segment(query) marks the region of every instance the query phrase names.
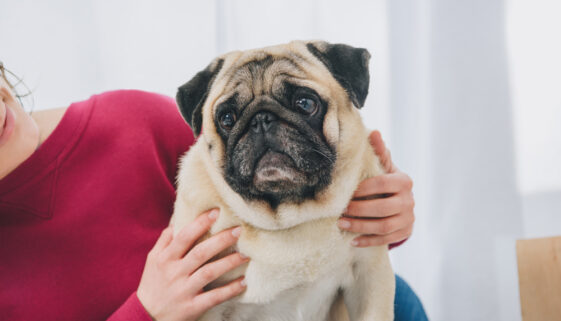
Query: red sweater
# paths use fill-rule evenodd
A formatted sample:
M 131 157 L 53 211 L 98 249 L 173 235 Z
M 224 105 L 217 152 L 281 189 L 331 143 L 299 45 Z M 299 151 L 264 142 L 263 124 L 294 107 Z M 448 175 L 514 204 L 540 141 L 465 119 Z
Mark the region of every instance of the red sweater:
M 72 104 L 55 130 L 33 155 L 7 176 L 0 180 L 0 320 L 16 321 L 21 320 L 93 320 L 151 320 L 139 302 L 135 294 L 145 262 L 146 256 L 170 218 L 175 197 L 175 178 L 178 157 L 193 143 L 193 135 L 181 117 L 172 99 L 160 95 L 136 91 L 116 91 L 94 96 L 86 101 Z

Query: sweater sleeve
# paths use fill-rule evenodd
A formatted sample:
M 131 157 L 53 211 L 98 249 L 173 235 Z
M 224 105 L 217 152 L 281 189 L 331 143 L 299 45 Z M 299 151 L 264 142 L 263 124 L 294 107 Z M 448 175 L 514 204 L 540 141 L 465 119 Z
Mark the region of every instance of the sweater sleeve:
M 407 238 L 403 240 L 395 243 L 390 244 L 389 247 L 390 250 L 401 245 L 408 240 L 407 239 Z
M 154 321 L 151 317 L 141 304 L 135 292 L 130 295 L 128 299 L 106 320 L 108 321 Z

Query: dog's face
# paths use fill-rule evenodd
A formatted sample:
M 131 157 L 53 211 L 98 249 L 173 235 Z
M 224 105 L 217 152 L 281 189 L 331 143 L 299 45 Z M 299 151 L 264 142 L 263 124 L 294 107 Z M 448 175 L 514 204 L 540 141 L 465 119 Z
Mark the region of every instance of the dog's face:
M 338 156 L 340 109 L 362 107 L 368 91 L 368 61 L 370 56 L 366 50 L 343 45 L 333 45 L 322 42 L 305 43 L 294 42 L 290 44 L 243 52 L 233 52 L 218 58 L 178 90 L 177 100 L 180 110 L 197 135 L 202 132 L 218 169 L 230 187 L 247 201 L 264 201 L 274 208 L 284 202 L 300 203 L 313 198 L 330 184 Z

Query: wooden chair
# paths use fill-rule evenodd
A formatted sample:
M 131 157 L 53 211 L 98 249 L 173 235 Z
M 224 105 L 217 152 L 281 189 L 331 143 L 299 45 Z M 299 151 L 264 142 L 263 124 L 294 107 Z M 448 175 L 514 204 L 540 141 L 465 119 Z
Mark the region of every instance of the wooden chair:
M 518 240 L 516 244 L 522 317 L 522 321 L 550 321 L 561 320 L 561 237 L 539 238 L 538 239 Z

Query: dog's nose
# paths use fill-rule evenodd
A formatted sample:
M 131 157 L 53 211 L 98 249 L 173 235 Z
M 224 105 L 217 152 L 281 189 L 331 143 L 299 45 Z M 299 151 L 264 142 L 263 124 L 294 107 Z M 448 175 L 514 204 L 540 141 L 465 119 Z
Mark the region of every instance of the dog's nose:
M 273 123 L 274 122 L 278 119 L 276 115 L 270 112 L 266 111 L 262 111 L 257 113 L 252 117 L 251 124 L 250 123 L 251 128 L 255 133 L 264 132 L 268 131 L 271 127 Z

